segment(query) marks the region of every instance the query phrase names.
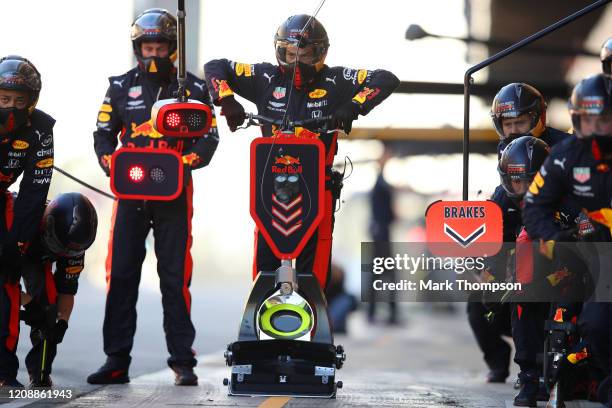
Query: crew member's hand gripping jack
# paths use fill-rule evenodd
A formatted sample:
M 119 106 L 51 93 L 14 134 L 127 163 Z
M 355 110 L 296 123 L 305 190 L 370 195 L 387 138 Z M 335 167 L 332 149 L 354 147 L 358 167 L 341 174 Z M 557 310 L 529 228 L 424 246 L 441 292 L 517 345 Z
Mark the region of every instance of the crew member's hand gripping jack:
M 328 117 L 295 121 L 280 121 L 249 113 L 247 126 L 252 125 L 272 124 L 280 129 L 273 137 L 258 137 L 251 143 L 250 212 L 259 230 L 274 253 L 282 262 L 277 270 L 259 272 L 248 299 L 239 331 L 238 341 L 230 344 L 225 353 L 226 363 L 232 367 L 231 379 L 225 379 L 224 384 L 229 386 L 229 395 L 284 395 L 334 398 L 337 388 L 342 388 L 342 382 L 335 382 L 336 369 L 342 368 L 345 357 L 342 346 L 335 346 L 326 307 L 327 303 L 321 288 L 312 271 L 296 271 L 292 264 L 323 218 L 325 182 L 324 177 L 324 144 L 317 138 L 320 134 L 304 129 L 305 125 L 322 125 L 320 132 L 326 132 L 325 125 Z

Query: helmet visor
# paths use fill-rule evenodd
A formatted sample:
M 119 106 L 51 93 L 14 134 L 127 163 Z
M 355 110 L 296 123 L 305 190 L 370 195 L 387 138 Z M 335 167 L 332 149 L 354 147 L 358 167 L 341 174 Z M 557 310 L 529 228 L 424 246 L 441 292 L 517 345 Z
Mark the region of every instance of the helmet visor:
M 539 119 L 539 116 L 534 112 L 528 112 L 517 115 L 514 114 L 504 115 L 500 117 L 499 122 L 501 130 L 501 134 L 503 135 L 502 140 L 509 138 L 514 139 L 522 135 L 529 135 L 536 126 Z
M 509 197 L 518 198 L 522 198 L 526 194 L 533 179 L 536 174 L 530 174 L 514 175 L 505 173 L 500 175 L 502 185 L 506 192 Z
M 45 244 L 49 252 L 58 257 L 75 257 L 83 255 L 88 247 L 83 245 L 73 244 L 66 246 L 59 241 L 53 234 L 45 234 Z
M 276 56 L 281 64 L 289 65 L 294 64 L 297 62 L 313 66 L 323 61 L 325 53 L 325 48 L 322 44 L 314 43 L 308 43 L 310 44 L 289 39 L 291 40 L 277 40 L 275 43 Z
M 612 111 L 607 110 L 599 114 L 595 114 L 572 112 L 572 123 L 578 137 L 581 138 L 586 138 L 594 136 L 605 136 L 612 137 Z

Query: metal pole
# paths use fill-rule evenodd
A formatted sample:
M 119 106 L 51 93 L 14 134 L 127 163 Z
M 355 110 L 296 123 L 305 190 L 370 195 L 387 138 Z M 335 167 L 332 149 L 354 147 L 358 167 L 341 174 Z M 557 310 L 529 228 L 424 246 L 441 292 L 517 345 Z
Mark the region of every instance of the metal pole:
M 599 0 L 594 3 L 526 38 L 514 44 L 474 66 L 470 67 L 466 72 L 464 78 L 464 127 L 463 150 L 463 192 L 462 196 L 464 201 L 468 201 L 468 185 L 469 163 L 469 124 L 470 120 L 469 111 L 470 86 L 473 80 L 472 75 L 473 74 L 529 44 L 559 29 L 581 17 L 599 8 L 608 3 L 612 0 Z
M 181 102 L 186 102 L 187 100 L 185 83 L 186 84 L 185 39 L 185 0 L 178 0 L 178 12 L 177 10 L 178 24 L 177 32 L 178 40 L 178 57 L 179 63 L 177 80 L 178 86 L 177 99 Z

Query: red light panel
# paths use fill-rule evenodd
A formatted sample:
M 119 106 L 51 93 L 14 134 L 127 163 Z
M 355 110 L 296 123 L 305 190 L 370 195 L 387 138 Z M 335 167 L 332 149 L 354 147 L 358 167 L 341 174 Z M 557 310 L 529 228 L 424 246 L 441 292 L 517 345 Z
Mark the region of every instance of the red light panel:
M 129 168 L 129 177 L 131 181 L 138 183 L 144 180 L 144 171 L 142 167 L 137 165 L 135 165 Z
M 213 114 L 209 106 L 199 101 L 189 100 L 186 102 L 180 102 L 174 99 L 164 99 L 156 102 L 151 109 L 151 116 L 154 127 L 157 131 L 165 136 L 172 137 L 203 137 L 209 130 L 212 123 L 212 118 Z
M 170 127 L 178 127 L 181 123 L 181 115 L 180 115 L 176 112 L 170 112 L 166 115 L 165 120 L 166 124 Z

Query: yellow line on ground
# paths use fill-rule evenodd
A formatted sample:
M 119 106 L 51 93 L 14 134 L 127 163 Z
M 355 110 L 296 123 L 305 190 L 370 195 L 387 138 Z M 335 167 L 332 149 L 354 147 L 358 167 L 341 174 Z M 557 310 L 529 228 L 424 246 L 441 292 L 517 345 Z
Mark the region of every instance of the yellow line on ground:
M 261 403 L 258 407 L 261 408 L 281 408 L 289 402 L 292 398 L 293 397 L 270 397 Z

